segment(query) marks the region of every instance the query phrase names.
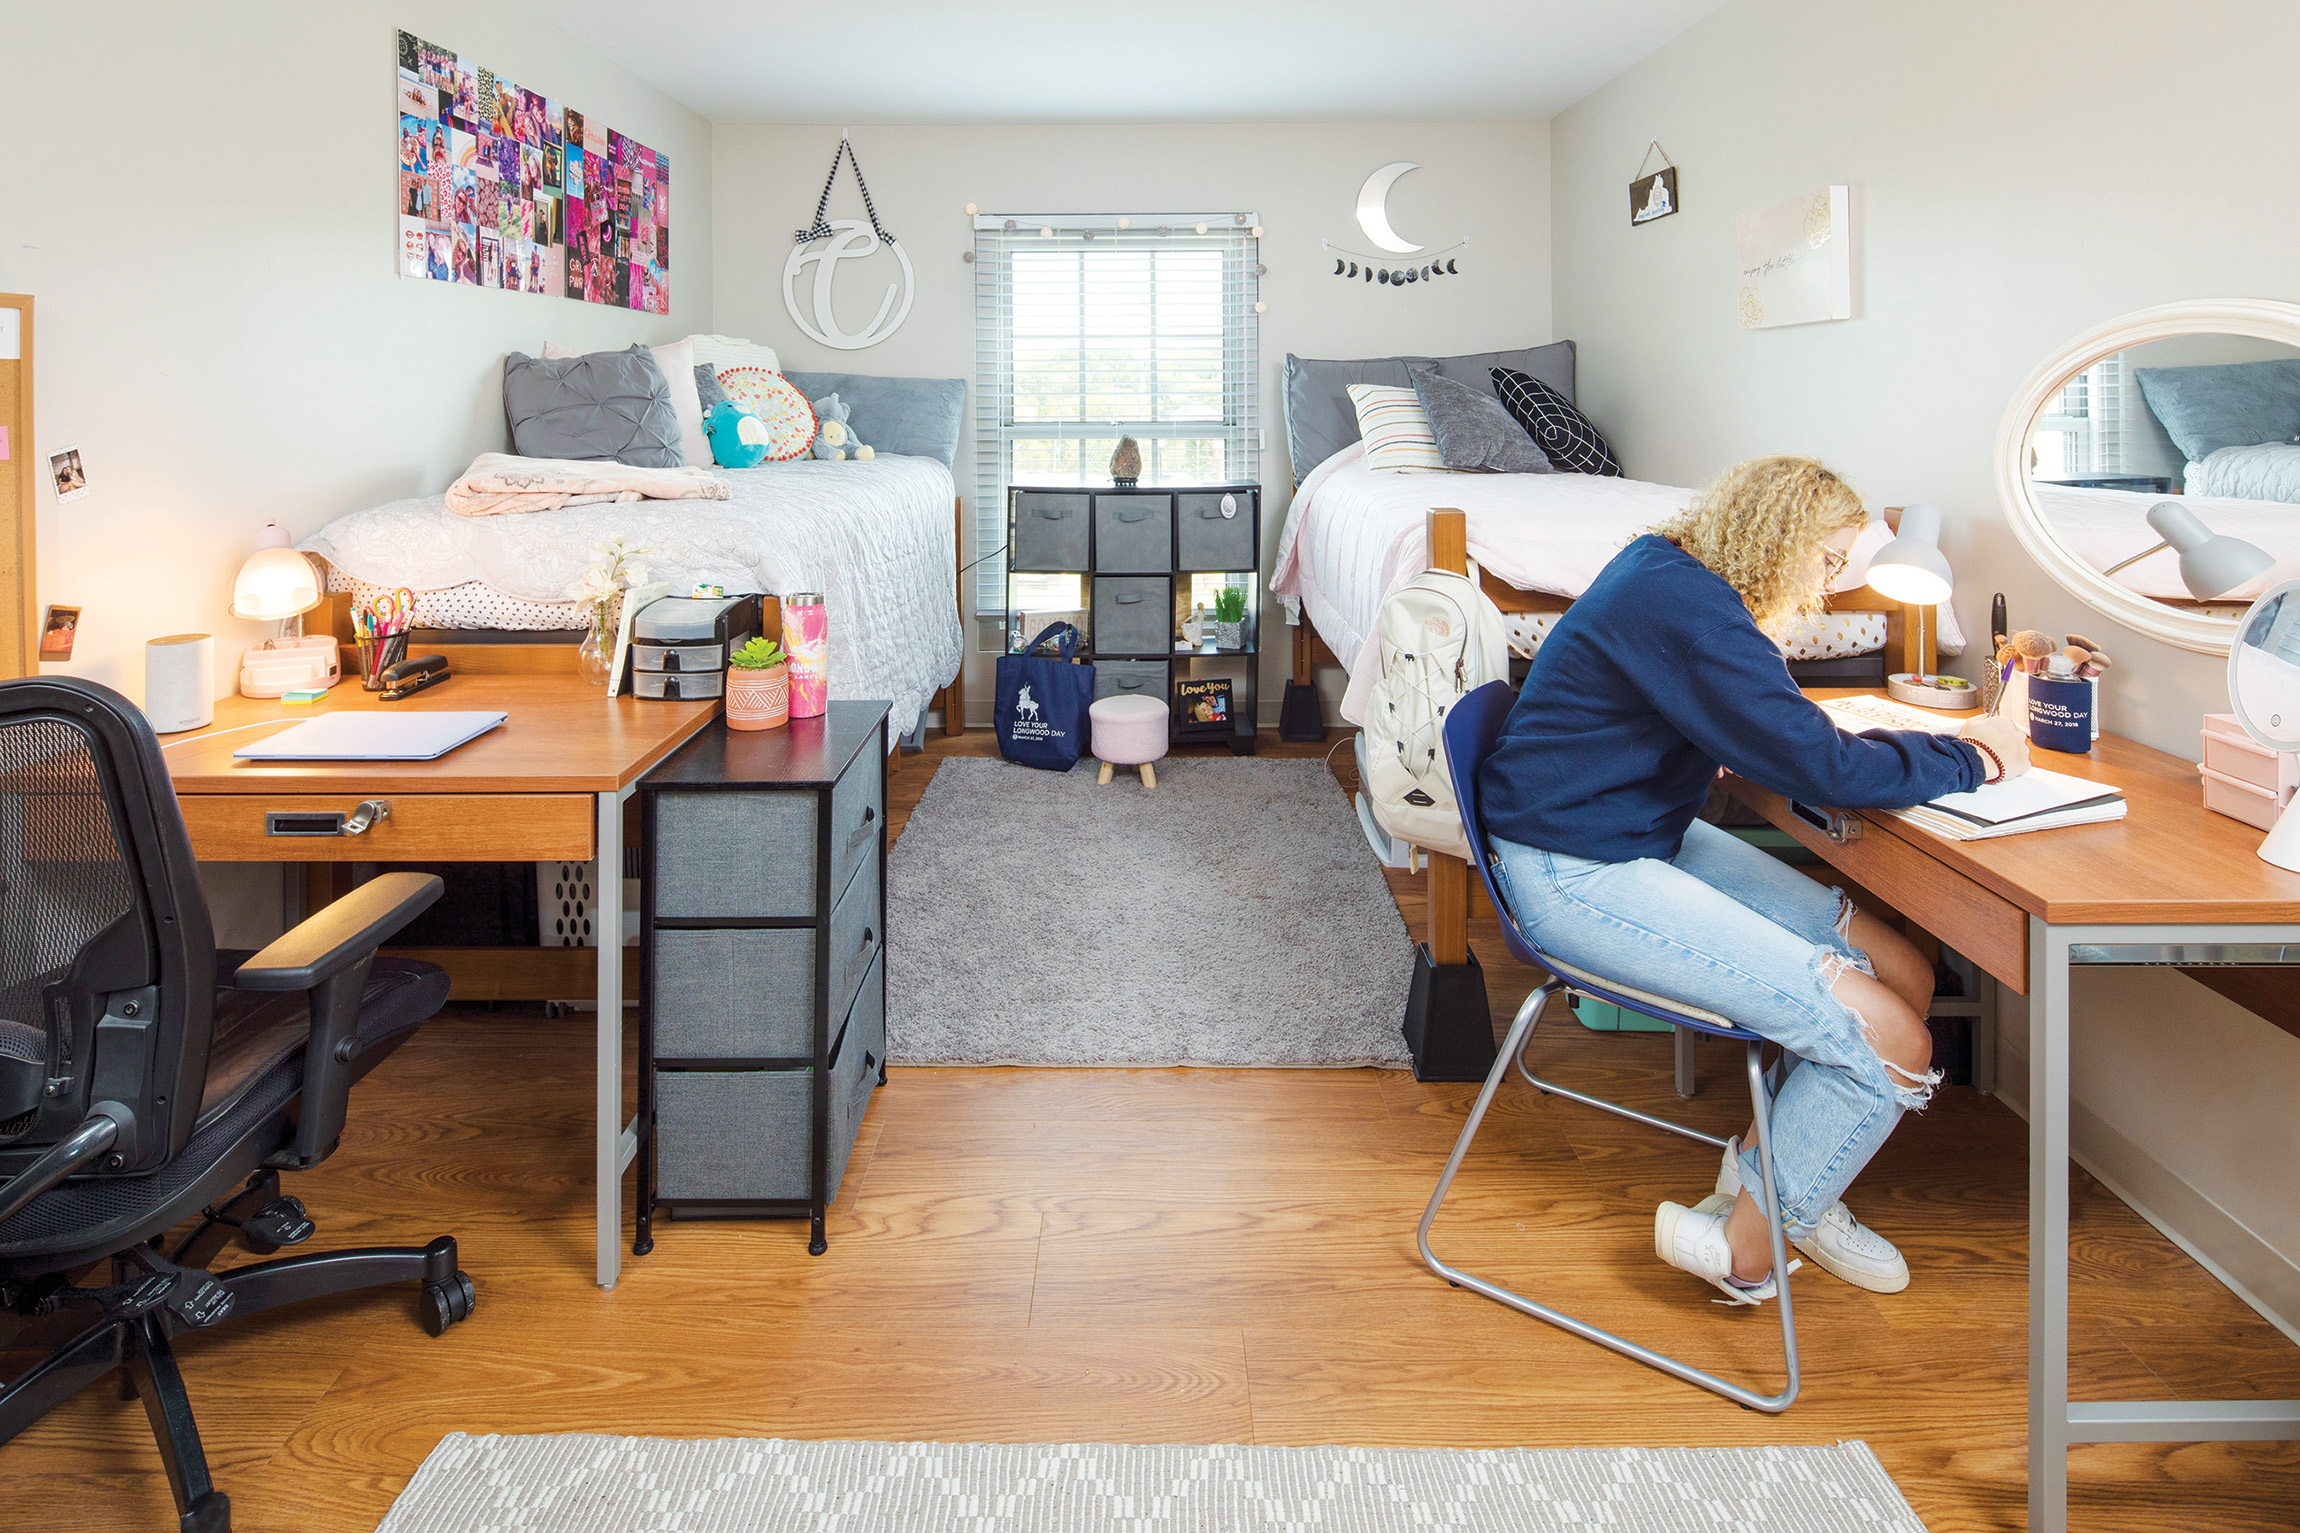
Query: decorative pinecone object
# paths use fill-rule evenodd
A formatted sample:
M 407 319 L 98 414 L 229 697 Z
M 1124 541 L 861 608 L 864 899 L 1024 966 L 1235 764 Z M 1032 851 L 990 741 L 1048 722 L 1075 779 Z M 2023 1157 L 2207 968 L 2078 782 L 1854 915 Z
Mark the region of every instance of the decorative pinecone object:
M 1126 436 L 1119 440 L 1110 463 L 1110 471 L 1114 487 L 1129 488 L 1137 486 L 1141 470 L 1141 454 L 1139 446 L 1133 438 Z

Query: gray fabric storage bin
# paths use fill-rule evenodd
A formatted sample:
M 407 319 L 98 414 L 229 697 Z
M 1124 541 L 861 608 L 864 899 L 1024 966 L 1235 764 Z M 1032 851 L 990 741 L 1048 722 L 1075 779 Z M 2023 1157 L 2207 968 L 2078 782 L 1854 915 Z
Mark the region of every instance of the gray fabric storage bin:
M 813 1051 L 815 929 L 810 927 L 770 929 L 665 930 L 657 932 L 651 980 L 656 1056 L 673 1060 L 716 1058 L 803 1058 Z
M 1229 492 L 1233 498 L 1234 516 L 1224 517 L 1221 507 L 1223 493 L 1179 495 L 1177 511 L 1177 569 L 1188 571 L 1249 571 L 1258 569 L 1258 550 L 1254 547 L 1255 507 L 1251 492 Z
M 1110 696 L 1145 696 L 1164 703 L 1168 701 L 1168 683 L 1169 663 L 1165 661 L 1097 661 L 1095 665 L 1094 697 L 1097 701 Z
M 866 857 L 875 864 L 885 808 L 881 800 L 881 763 L 866 753 L 851 762 L 833 787 L 831 799 L 832 890 L 844 891 L 859 861 Z
M 657 806 L 657 834 L 664 843 L 679 848 L 679 856 L 661 859 L 656 870 L 656 915 L 673 919 L 812 918 L 816 915 L 815 860 L 816 796 L 802 793 L 663 792 Z
M 829 921 L 829 951 L 830 1016 L 843 1016 L 862 977 L 884 940 L 878 857 L 862 858 L 847 889 L 842 893 Z
M 1171 652 L 1173 625 L 1171 579 L 1160 576 L 1097 576 L 1093 582 L 1093 650 L 1096 656 L 1163 655 Z
M 1172 569 L 1172 497 L 1164 495 L 1113 495 L 1093 496 L 1096 571 L 1103 573 L 1164 573 Z
M 1016 495 L 1010 567 L 1014 570 L 1056 572 L 1083 571 L 1089 568 L 1089 497 L 1084 494 L 1021 493 Z

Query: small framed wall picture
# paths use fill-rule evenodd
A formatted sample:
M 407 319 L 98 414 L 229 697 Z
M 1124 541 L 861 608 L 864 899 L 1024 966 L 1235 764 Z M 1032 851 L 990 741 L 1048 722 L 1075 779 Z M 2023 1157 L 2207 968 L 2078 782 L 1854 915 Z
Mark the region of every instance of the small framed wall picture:
M 80 449 L 74 444 L 51 454 L 48 460 L 58 500 L 71 502 L 88 494 L 88 481 Z
M 82 608 L 75 606 L 50 605 L 46 610 L 38 648 L 38 659 L 42 661 L 65 661 L 71 658 Z
M 1633 181 L 1630 185 L 1631 222 L 1633 226 L 1641 225 L 1678 212 L 1677 168 L 1673 166 L 1666 166 L 1652 174 Z
M 1180 734 L 1227 734 L 1232 728 L 1233 681 L 1229 677 L 1178 678 L 1174 684 L 1174 706 Z

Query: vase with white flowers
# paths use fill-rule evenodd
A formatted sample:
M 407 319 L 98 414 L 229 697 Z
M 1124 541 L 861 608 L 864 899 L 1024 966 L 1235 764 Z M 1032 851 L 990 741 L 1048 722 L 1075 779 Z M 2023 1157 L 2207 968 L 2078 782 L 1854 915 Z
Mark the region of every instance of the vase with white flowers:
M 594 563 L 569 590 L 569 597 L 586 608 L 587 628 L 578 650 L 578 670 L 590 683 L 603 685 L 609 677 L 623 594 L 646 581 L 647 567 L 643 560 L 652 550 L 632 546 L 619 534 L 599 544 L 594 551 Z

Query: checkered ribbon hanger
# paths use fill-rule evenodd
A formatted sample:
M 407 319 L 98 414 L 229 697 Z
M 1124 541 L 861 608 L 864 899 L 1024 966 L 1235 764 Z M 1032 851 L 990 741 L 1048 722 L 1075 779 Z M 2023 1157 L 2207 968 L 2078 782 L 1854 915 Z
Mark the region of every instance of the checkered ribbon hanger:
M 801 244 L 831 237 L 835 232 L 827 218 L 828 201 L 842 160 L 851 165 L 874 233 L 883 244 L 892 245 L 896 243 L 894 236 L 884 229 L 877 217 L 873 200 L 846 132 L 842 128 L 842 135 L 822 191 L 811 228 L 795 231 L 794 243 Z

